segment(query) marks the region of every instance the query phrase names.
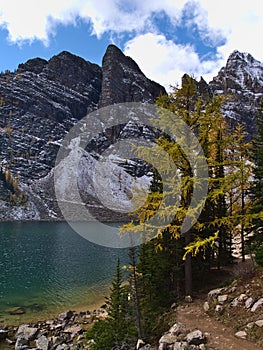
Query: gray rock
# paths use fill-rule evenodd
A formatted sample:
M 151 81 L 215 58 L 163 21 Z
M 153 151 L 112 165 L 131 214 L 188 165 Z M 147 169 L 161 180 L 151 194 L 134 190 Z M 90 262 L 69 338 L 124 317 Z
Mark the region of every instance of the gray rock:
M 44 350 L 48 350 L 49 346 L 49 341 L 46 336 L 42 335 L 41 337 L 36 340 L 36 343 L 37 349 Z
M 57 350 L 70 350 L 70 347 L 66 344 L 61 344 L 57 346 L 56 349 Z
M 19 327 L 15 336 L 16 340 L 17 339 L 21 338 L 19 339 L 30 340 L 34 340 L 38 331 L 38 328 L 30 327 L 29 325 L 25 324 L 20 326 Z
M 180 342 L 176 342 L 173 347 L 173 350 L 188 350 L 189 348 L 188 343 L 184 341 Z
M 82 326 L 78 325 L 71 325 L 73 326 L 68 326 L 70 327 L 65 328 L 63 332 L 66 333 L 70 333 L 72 337 L 74 337 L 81 332 L 82 332 Z
M 146 345 L 139 349 L 142 350 L 154 350 L 151 346 L 150 344 L 146 344 Z
M 145 344 L 145 343 L 142 339 L 138 339 L 136 346 L 136 350 L 141 349 Z
M 222 291 L 223 293 L 224 288 L 216 288 L 218 289 L 211 290 L 208 294 L 208 300 L 210 300 L 217 299 L 220 294 L 221 296 Z
M 261 298 L 252 306 L 251 311 L 254 312 L 261 306 L 263 305 L 263 298 Z
M 59 314 L 58 318 L 60 319 L 58 320 L 68 320 L 73 316 L 73 312 L 70 310 L 65 312 L 64 312 L 60 314 Z
M 215 310 L 217 313 L 221 313 L 223 311 L 223 307 L 222 306 L 218 304 L 217 306 L 216 304 Z
M 233 299 L 233 300 L 230 304 L 231 307 L 237 307 L 239 303 L 239 302 L 238 298 L 237 298 Z
M 228 297 L 228 295 L 226 294 L 222 295 L 219 295 L 217 299 L 219 304 L 223 304 L 227 301 Z
M 210 308 L 209 304 L 206 300 L 203 305 L 203 308 L 206 313 Z
M 251 297 L 250 297 L 246 300 L 245 305 L 245 306 L 247 309 L 251 307 L 254 301 L 255 300 Z
M 252 329 L 254 325 L 254 322 L 251 322 L 246 325 L 246 329 Z
M 192 332 L 187 334 L 186 339 L 187 342 L 191 345 L 198 345 L 204 343 L 205 339 L 205 338 L 203 334 L 200 330 L 196 330 Z
M 247 299 L 247 295 L 243 293 L 239 295 L 241 296 L 238 297 L 238 300 L 242 302 L 243 301 L 246 299 Z
M 178 339 L 176 335 L 174 335 L 167 333 L 168 334 L 164 334 L 161 338 L 160 337 L 159 344 L 166 344 L 170 345 L 175 343 Z
M 247 333 L 244 331 L 239 331 L 235 333 L 235 335 L 237 338 L 246 339 L 247 339 Z
M 263 327 L 263 319 L 255 321 L 255 324 L 259 327 Z
M 15 345 L 15 350 L 24 350 L 28 349 L 29 343 L 29 341 L 25 339 L 21 338 L 17 338 Z
M 185 325 L 179 322 L 175 323 L 169 330 L 168 333 L 172 335 L 176 335 L 177 336 L 183 333 L 185 333 L 186 329 Z

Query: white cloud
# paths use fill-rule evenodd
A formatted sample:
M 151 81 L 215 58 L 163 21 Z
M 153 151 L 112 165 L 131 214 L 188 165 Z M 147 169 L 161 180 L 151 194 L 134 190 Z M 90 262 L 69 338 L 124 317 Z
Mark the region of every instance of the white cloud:
M 198 55 L 195 51 L 194 48 L 188 45 L 178 45 L 171 41 L 166 39 L 163 35 L 157 35 L 152 33 L 148 33 L 143 35 L 138 36 L 127 43 L 124 51 L 126 55 L 133 57 L 136 61 L 144 73 L 150 78 L 157 81 L 162 84 L 167 88 L 171 85 L 180 84 L 182 75 L 186 73 L 198 78 L 202 75 L 208 81 L 212 78 L 214 71 L 223 63 L 219 56 L 216 60 L 210 60 L 203 62 L 201 62 Z

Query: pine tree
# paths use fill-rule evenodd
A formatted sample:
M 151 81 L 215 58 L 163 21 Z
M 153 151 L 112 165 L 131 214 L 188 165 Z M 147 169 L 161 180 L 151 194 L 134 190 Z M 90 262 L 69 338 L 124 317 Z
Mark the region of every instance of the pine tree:
M 256 122 L 257 126 L 257 136 L 254 138 L 252 152 L 253 150 L 254 174 L 254 181 L 251 187 L 251 196 L 252 202 L 251 211 L 253 216 L 252 227 L 253 234 L 252 243 L 252 248 L 256 253 L 256 258 L 263 266 L 263 105 L 257 116 Z
M 159 118 L 156 122 L 156 128 L 160 130 L 170 130 L 169 135 L 164 133 L 156 140 L 157 146 L 150 151 L 143 148 L 138 151 L 142 158 L 149 159 L 147 152 L 158 153 L 160 148 L 165 151 L 176 166 L 176 173 L 171 173 L 174 171 L 172 167 L 163 169 L 165 164 L 160 163 L 160 169 L 167 175 L 162 185 L 152 186 L 152 190 L 144 206 L 138 210 L 139 225 L 128 224 L 125 229 L 139 232 L 142 228 L 146 231 L 155 232 L 158 239 L 154 240 L 156 247 L 161 249 L 167 239 L 161 240 L 167 234 L 172 239 L 184 239 L 181 257 L 184 257 L 184 265 L 185 295 L 192 295 L 192 260 L 194 256 L 201 263 L 210 264 L 214 256 L 214 251 L 217 246 L 218 267 L 226 263 L 231 253 L 229 245 L 233 227 L 243 220 L 244 212 L 236 212 L 229 215 L 229 202 L 228 193 L 234 192 L 240 199 L 240 190 L 242 186 L 237 186 L 237 182 L 244 184 L 244 173 L 238 171 L 237 159 L 232 159 L 229 150 L 232 144 L 237 141 L 236 135 L 239 131 L 230 132 L 221 110 L 224 100 L 221 96 L 210 97 L 201 95 L 198 91 L 196 81 L 188 76 L 184 76 L 181 88 L 175 88 L 169 96 L 162 95 L 157 102 L 157 106 L 164 107 L 169 111 L 161 109 Z M 202 147 L 207 164 L 208 172 L 208 179 L 201 178 L 197 181 L 195 175 L 202 170 L 197 167 L 199 156 L 196 152 L 195 143 L 191 141 L 191 132 L 195 135 Z M 198 191 L 206 180 L 208 180 L 208 192 L 205 200 L 190 207 L 193 196 L 194 185 Z M 181 235 L 181 229 L 186 215 L 194 216 L 203 204 L 203 211 L 194 225 Z M 175 206 L 161 207 L 160 204 L 164 196 L 178 199 Z M 166 227 L 162 227 L 163 218 L 167 217 L 170 212 L 174 212 L 174 217 Z M 149 220 L 155 213 L 160 221 L 155 219 L 156 227 Z M 197 160 L 193 167 L 190 160 L 193 153 Z M 182 120 L 189 128 L 181 128 L 178 119 Z M 181 145 L 187 145 L 186 152 Z M 228 171 L 232 165 L 232 172 Z M 238 148 L 242 150 L 242 144 Z M 239 142 L 244 142 L 239 138 Z

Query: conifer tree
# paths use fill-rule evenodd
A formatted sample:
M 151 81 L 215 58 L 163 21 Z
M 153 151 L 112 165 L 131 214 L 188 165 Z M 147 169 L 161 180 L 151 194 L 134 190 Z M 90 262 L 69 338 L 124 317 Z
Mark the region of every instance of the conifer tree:
M 253 152 L 254 172 L 254 181 L 251 187 L 251 200 L 252 198 L 251 212 L 253 217 L 252 224 L 253 237 L 252 240 L 252 247 L 256 253 L 256 259 L 260 257 L 260 261 L 263 266 L 263 103 L 261 109 L 257 116 L 256 122 L 257 126 L 257 136 L 254 138 L 252 152 Z
M 156 141 L 157 145 L 155 151 L 156 153 L 160 147 L 167 152 L 177 168 L 177 174 L 170 174 L 166 178 L 166 196 L 177 197 L 177 207 L 161 208 L 160 203 L 165 190 L 159 187 L 149 195 L 145 204 L 138 212 L 138 220 L 145 230 L 156 232 L 159 239 L 155 240 L 158 249 L 162 249 L 162 239 L 167 232 L 171 238 L 184 239 L 184 245 L 181 256 L 184 260 L 185 295 L 192 295 L 192 259 L 201 253 L 202 259 L 211 259 L 215 256 L 213 251 L 217 247 L 218 266 L 226 263 L 231 252 L 229 246 L 232 230 L 241 220 L 244 212 L 238 212 L 229 215 L 229 202 L 228 193 L 232 191 L 235 195 L 241 197 L 237 193 L 242 186 L 237 186 L 237 182 L 242 183 L 241 174 L 244 182 L 244 173 L 238 171 L 237 159 L 232 159 L 229 150 L 232 144 L 237 141 L 236 136 L 237 132 L 230 132 L 221 110 L 224 100 L 222 96 L 209 97 L 199 93 L 196 81 L 188 76 L 184 76 L 181 88 L 175 88 L 171 94 L 162 96 L 157 100 L 157 105 L 168 109 L 169 113 L 161 110 L 160 117 L 156 123 L 157 130 L 170 130 L 169 135 L 163 133 Z M 196 223 L 186 232 L 181 237 L 180 232 L 185 217 L 190 210 L 190 215 L 194 215 L 201 203 L 198 203 L 189 210 L 194 186 L 202 188 L 202 179 L 196 182 L 195 174 L 200 170 L 192 167 L 188 156 L 177 141 L 173 134 L 178 136 L 177 123 L 179 117 L 188 127 L 189 133 L 194 133 L 202 147 L 206 159 L 208 170 L 208 190 L 203 210 Z M 174 211 L 174 218 L 167 227 L 152 227 L 148 220 L 154 215 L 156 210 L 161 223 L 163 217 L 167 216 L 167 211 Z M 127 225 L 126 229 L 140 232 L 140 225 Z M 186 144 L 190 138 L 187 130 L 182 136 Z M 139 153 L 142 159 L 148 151 L 142 148 Z M 190 142 L 188 142 L 189 153 L 195 151 Z M 181 181 L 174 180 L 177 175 Z M 231 171 L 229 171 L 231 165 L 235 165 Z M 175 115 L 174 121 L 170 111 Z M 167 174 L 171 169 L 165 169 Z M 241 144 L 239 148 L 241 150 L 243 146 Z M 240 138 L 238 142 L 243 142 Z

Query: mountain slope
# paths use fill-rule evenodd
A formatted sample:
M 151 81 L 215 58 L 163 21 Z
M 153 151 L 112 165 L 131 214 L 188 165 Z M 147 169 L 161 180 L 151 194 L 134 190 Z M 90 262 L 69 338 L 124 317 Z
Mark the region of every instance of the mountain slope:
M 19 65 L 17 72 L 0 74 L 0 146 L 1 156 L 0 165 L 0 204 L 1 210 L 0 219 L 33 219 L 48 219 L 61 217 L 54 195 L 52 171 L 59 148 L 63 139 L 72 126 L 92 111 L 117 103 L 130 102 L 144 102 L 153 103 L 160 93 L 165 94 L 165 89 L 159 84 L 148 79 L 133 60 L 125 55 L 115 45 L 109 45 L 103 58 L 102 67 L 64 51 L 47 61 L 38 57 Z M 223 111 L 230 124 L 242 123 L 250 137 L 255 133 L 254 117 L 263 95 L 263 64 L 248 54 L 235 51 L 230 56 L 226 65 L 211 82 L 207 83 L 202 79 L 197 83 L 199 91 L 206 96 L 222 94 L 228 97 Z M 132 120 L 125 126 L 117 125 L 94 140 L 87 149 L 96 160 L 117 139 L 124 139 L 129 136 L 150 138 L 151 131 Z M 122 166 L 121 173 L 125 170 L 132 175 L 141 176 L 146 170 L 137 163 L 120 161 L 116 163 Z M 90 198 L 89 203 L 94 203 L 93 193 L 82 191 Z M 28 198 L 26 207 L 23 207 L 24 199 L 21 193 Z M 13 203 L 10 208 L 10 195 Z M 89 174 L 88 168 L 85 174 Z M 126 178 L 123 173 L 122 179 Z

